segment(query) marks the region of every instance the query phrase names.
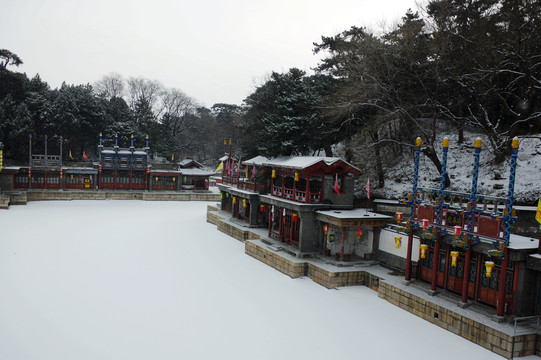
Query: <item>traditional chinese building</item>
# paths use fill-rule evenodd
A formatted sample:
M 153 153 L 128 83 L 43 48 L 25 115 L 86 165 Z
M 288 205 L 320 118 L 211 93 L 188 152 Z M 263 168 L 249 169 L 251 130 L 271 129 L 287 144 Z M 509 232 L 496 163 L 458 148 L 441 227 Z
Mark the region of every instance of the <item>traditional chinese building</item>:
M 511 225 L 516 219 L 513 203 L 514 184 L 518 146 L 518 138 L 513 141 L 508 195 L 505 199 L 477 194 L 481 140 L 476 139 L 472 176 L 472 188 L 470 193 L 451 192 L 444 189 L 449 140 L 444 139 L 440 189 L 421 188 L 417 186 L 421 140 L 417 139 L 415 151 L 414 182 L 413 191 L 408 200 L 402 201 L 411 209 L 406 223 L 402 222 L 402 213 L 397 213 L 398 225 L 389 226 L 382 231 L 379 242 L 379 260 L 406 270 L 405 281 L 409 282 L 415 278 L 430 284 L 429 294 L 436 296 L 441 289 L 458 294 L 461 298 L 457 306 L 466 307 L 474 301 L 496 307 L 495 320 L 500 321 L 507 315 L 521 316 L 539 314 L 541 309 L 541 273 L 541 262 L 537 257 L 539 240 L 511 234 Z M 407 249 L 393 249 L 390 245 L 396 241 L 405 242 Z
M 360 174 L 360 170 L 339 158 L 325 157 L 293 156 L 270 159 L 257 157 L 238 164 L 229 158 L 222 161 L 223 167 L 222 174 L 223 184 L 219 185 L 221 192 L 221 209 L 231 213 L 233 219 L 244 223 L 249 226 L 267 227 L 268 237 L 287 246 L 298 256 L 319 255 L 334 257 L 342 261 L 370 258 L 373 252 L 374 230 L 385 223 L 390 217 L 362 210 L 353 210 L 354 178 Z M 344 244 L 337 248 L 334 244 Z M 330 232 L 323 231 L 330 228 Z
M 118 145 L 118 135 L 115 135 L 115 146 L 107 148 L 102 145 L 102 135 L 100 132 L 99 153 L 99 160 L 98 164 L 99 170 L 99 189 L 115 189 L 130 190 L 144 190 L 148 189 L 149 159 L 148 135 L 145 140 L 145 148 L 134 148 L 134 138 L 132 134 L 131 139 L 131 144 L 129 148 L 120 148 Z

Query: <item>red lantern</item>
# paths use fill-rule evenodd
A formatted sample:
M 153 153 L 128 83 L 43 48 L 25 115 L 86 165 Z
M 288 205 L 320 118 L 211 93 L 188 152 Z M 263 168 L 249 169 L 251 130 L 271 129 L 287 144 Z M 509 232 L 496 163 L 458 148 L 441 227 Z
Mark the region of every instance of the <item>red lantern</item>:
M 397 222 L 400 223 L 402 221 L 403 217 L 403 213 L 399 211 L 397 211 L 395 215 Z
M 260 208 L 261 212 L 265 212 L 266 210 L 266 206 L 264 205 L 260 205 Z
M 461 227 L 459 225 L 455 225 L 457 226 L 454 226 L 454 235 L 457 239 L 461 233 Z
M 297 222 L 298 220 L 298 214 L 294 213 L 292 215 L 292 222 Z
M 423 230 L 426 230 L 427 229 L 429 224 L 429 220 L 427 219 L 422 219 L 421 222 L 422 222 L 422 226 Z
M 103 173 L 102 172 L 102 167 L 103 166 L 99 165 L 99 174 Z
M 327 236 L 329 228 L 328 224 L 325 224 L 323 228 L 325 236 L 326 234 Z
M 363 233 L 362 228 L 358 228 L 357 233 L 357 238 L 360 239 L 362 237 Z

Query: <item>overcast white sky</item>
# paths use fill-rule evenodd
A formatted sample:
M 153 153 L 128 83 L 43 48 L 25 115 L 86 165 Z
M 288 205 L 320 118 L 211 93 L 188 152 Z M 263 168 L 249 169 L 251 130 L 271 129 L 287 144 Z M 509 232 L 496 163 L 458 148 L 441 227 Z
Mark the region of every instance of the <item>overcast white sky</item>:
M 131 1 L 105 0 L 2 0 L 0 15 L 0 48 L 5 48 L 22 57 L 24 65 L 11 70 L 26 72 L 30 78 L 37 73 L 53 88 L 59 87 L 64 80 L 69 84 L 93 83 L 113 71 L 126 78 L 139 76 L 159 81 L 168 88 L 178 88 L 208 107 L 216 103 L 240 104 L 271 71 L 285 72 L 293 66 L 307 71 L 318 63 L 318 57 L 312 54 L 313 42 L 319 42 L 322 36 L 332 36 L 354 25 L 378 28 L 381 24 L 392 25 L 410 8 L 415 9 L 415 0 L 226 0 L 203 0 L 195 1 L 173 0 Z

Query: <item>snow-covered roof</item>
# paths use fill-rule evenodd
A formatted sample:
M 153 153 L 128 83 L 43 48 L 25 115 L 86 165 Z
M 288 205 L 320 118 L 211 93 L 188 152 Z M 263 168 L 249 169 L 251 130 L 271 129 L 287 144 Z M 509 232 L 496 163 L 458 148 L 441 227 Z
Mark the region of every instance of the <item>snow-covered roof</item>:
M 180 175 L 182 174 L 180 170 L 161 169 L 153 169 L 149 172 L 152 174 L 173 174 Z
M 330 170 L 338 167 L 342 167 L 349 172 L 355 175 L 359 175 L 362 172 L 358 168 L 339 158 L 333 157 L 301 156 L 284 156 L 282 157 L 278 157 L 269 160 L 263 163 L 264 166 L 304 170 L 313 167 L 325 167 Z
M 190 168 L 188 169 L 180 169 L 180 173 L 183 175 L 190 176 L 210 176 L 215 174 L 215 172 L 214 171 L 210 171 L 197 168 Z
M 198 167 L 202 167 L 202 164 L 192 159 L 183 159 L 182 161 L 178 162 L 178 165 L 183 168 L 190 165 L 194 165 Z
M 270 161 L 272 160 L 266 157 L 262 156 L 260 156 L 259 155 L 255 157 L 250 159 L 243 162 L 241 163 L 244 165 L 248 165 L 252 166 L 253 165 L 257 166 L 261 166 L 265 163 Z
M 133 152 L 129 149 L 128 149 L 122 148 L 124 149 L 119 149 L 118 152 L 120 154 L 130 154 Z M 104 149 L 103 151 L 102 149 L 102 154 L 114 154 L 116 153 L 115 150 L 111 149 Z M 147 154 L 146 151 L 142 150 L 134 150 L 134 152 L 133 153 L 137 155 L 145 155 Z
M 326 216 L 342 220 L 389 220 L 393 217 L 373 212 L 369 209 L 357 208 L 358 209 L 346 210 L 324 210 L 316 211 L 316 213 Z
M 539 244 L 539 239 L 536 239 L 529 237 L 513 234 L 510 235 L 509 249 L 521 250 L 522 249 L 537 249 Z
M 81 174 L 93 174 L 98 173 L 98 169 L 95 169 L 91 167 L 63 167 L 63 169 L 64 173 L 68 174 L 72 173 Z
M 223 156 L 217 160 L 221 161 L 224 161 L 228 159 L 230 157 L 227 155 L 225 155 Z

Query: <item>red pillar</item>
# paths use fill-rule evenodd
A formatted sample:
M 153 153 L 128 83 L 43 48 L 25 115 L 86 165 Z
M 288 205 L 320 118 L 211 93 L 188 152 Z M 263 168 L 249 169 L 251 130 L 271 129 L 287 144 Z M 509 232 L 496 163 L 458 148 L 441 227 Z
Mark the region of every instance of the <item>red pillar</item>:
M 504 252 L 504 258 L 501 264 L 499 287 L 497 306 L 497 316 L 502 317 L 504 316 L 505 299 L 506 279 L 507 275 L 508 257 L 508 249 L 509 248 L 505 247 Z
M 467 241 L 468 245 L 468 248 L 466 252 L 464 268 L 463 274 L 462 285 L 462 296 L 461 300 L 462 304 L 467 302 L 468 294 L 469 270 L 470 272 L 471 250 L 472 245 L 470 240 L 468 237 Z
M 408 240 L 407 249 L 406 268 L 405 281 L 410 281 L 411 279 L 411 269 L 412 265 L 411 263 L 412 253 L 413 233 L 413 226 L 411 220 L 407 223 L 409 224 L 409 229 Z
M 431 285 L 431 289 L 432 291 L 436 291 L 437 283 L 437 277 L 439 261 L 439 252 L 440 242 L 439 233 L 438 233 L 434 247 L 433 259 L 432 276 Z

